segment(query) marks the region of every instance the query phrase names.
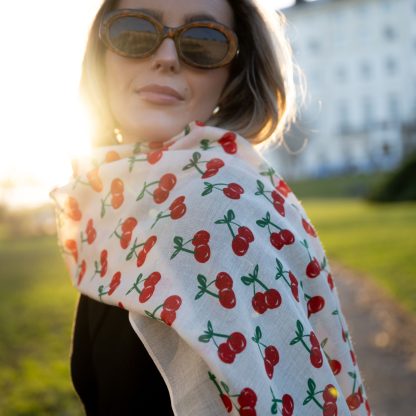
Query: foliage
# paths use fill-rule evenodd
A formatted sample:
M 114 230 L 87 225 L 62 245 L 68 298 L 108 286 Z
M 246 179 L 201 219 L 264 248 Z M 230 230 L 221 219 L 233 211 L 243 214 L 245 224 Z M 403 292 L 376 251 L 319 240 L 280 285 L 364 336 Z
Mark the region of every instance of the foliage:
M 381 202 L 406 201 L 416 201 L 416 152 L 408 158 L 393 172 L 370 194 L 369 199 L 370 201 Z

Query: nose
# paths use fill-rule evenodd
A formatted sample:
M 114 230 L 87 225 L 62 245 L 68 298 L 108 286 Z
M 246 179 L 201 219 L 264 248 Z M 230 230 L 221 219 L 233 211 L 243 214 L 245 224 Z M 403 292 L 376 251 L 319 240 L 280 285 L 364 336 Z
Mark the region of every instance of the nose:
M 176 72 L 180 69 L 180 65 L 179 58 L 176 48 L 174 40 L 169 38 L 165 38 L 162 42 L 159 47 L 154 53 L 152 57 L 152 68 L 163 71 L 169 71 Z

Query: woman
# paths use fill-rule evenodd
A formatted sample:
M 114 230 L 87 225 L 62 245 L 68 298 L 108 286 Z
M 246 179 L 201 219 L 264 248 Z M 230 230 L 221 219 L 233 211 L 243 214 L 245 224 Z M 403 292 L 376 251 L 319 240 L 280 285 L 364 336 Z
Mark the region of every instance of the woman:
M 280 135 L 293 115 L 293 76 L 289 50 L 278 23 L 255 1 L 198 0 L 125 0 L 104 2 L 95 19 L 85 55 L 82 90 L 95 118 L 94 157 L 74 163 L 74 177 L 69 184 L 51 192 L 57 207 L 59 241 L 75 287 L 81 292 L 75 325 L 71 358 L 73 380 L 88 415 L 145 414 L 206 415 L 272 415 L 370 415 L 370 409 L 325 253 L 301 205 L 285 183 L 251 146 Z M 114 144 L 114 130 L 119 144 Z

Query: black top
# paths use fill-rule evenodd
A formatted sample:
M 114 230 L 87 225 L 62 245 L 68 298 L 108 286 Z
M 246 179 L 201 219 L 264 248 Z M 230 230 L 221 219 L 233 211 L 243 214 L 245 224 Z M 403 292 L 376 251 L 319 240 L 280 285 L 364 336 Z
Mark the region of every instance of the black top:
M 82 402 L 88 416 L 122 416 L 160 415 L 173 416 L 168 390 L 160 373 L 146 349 L 128 321 L 128 311 L 117 307 L 101 303 L 81 294 L 79 300 L 73 330 L 73 335 L 71 353 L 71 375 L 74 387 Z

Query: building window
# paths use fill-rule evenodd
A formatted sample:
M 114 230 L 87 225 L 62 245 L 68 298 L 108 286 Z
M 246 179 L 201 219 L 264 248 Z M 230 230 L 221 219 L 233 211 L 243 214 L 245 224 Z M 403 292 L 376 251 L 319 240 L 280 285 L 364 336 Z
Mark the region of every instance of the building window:
M 362 61 L 360 65 L 360 72 L 363 79 L 367 80 L 371 77 L 372 73 L 372 69 L 370 63 L 366 61 Z
M 341 82 L 345 82 L 347 79 L 347 70 L 345 66 L 341 65 L 335 69 L 335 76 L 337 81 Z
M 345 100 L 341 100 L 338 104 L 338 127 L 341 134 L 343 133 L 347 133 L 350 127 L 350 120 L 349 107 L 346 101 Z
M 308 43 L 308 48 L 312 53 L 316 53 L 320 52 L 321 48 L 321 45 L 318 40 L 314 39 L 311 39 Z
M 369 128 L 373 125 L 374 121 L 374 112 L 373 103 L 370 97 L 363 97 L 362 106 L 363 104 L 363 118 L 364 126 L 365 128 Z
M 390 94 L 388 98 L 388 117 L 391 121 L 395 122 L 399 121 L 400 117 L 400 113 L 399 100 L 396 94 Z
M 383 27 L 383 38 L 388 41 L 392 41 L 396 39 L 397 37 L 397 33 L 394 27 L 393 27 L 389 25 Z
M 389 75 L 394 75 L 397 71 L 397 64 L 394 58 L 392 57 L 387 57 L 385 60 L 385 65 L 386 73 Z

